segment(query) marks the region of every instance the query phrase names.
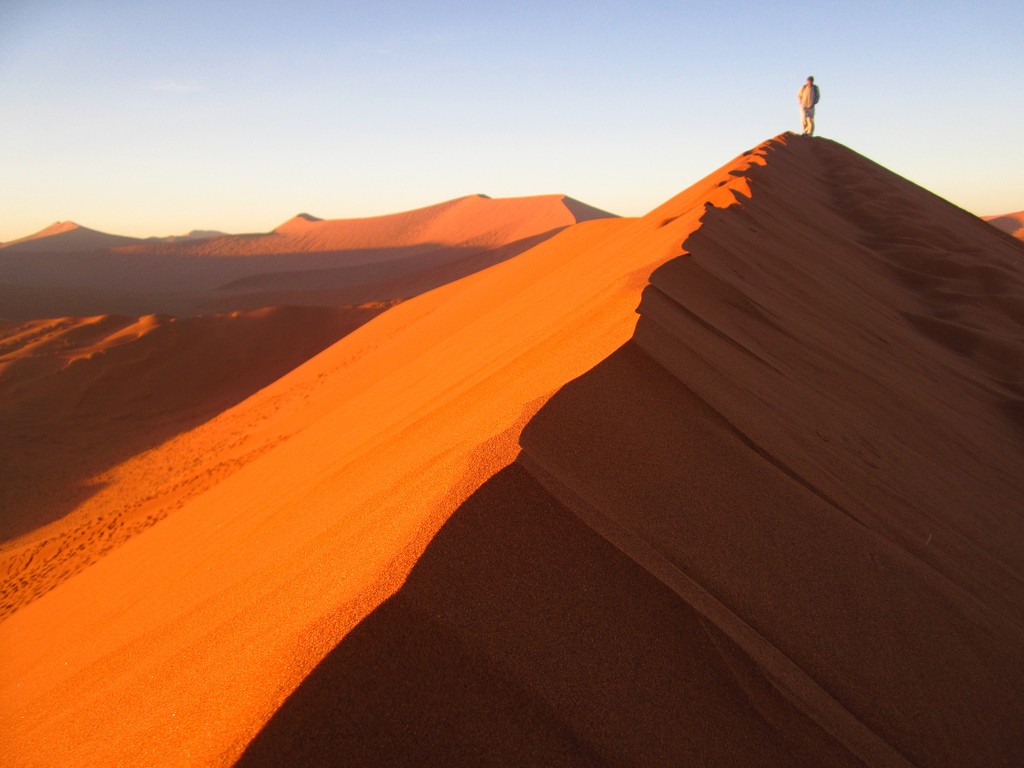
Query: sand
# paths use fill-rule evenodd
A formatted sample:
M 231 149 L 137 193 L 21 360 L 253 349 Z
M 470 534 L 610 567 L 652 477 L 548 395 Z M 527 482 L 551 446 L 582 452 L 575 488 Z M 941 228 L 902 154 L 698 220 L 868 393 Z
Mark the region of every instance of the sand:
M 1 462 L 10 476 L 0 489 L 0 565 L 0 618 L 32 601 L 224 477 L 239 465 L 215 432 L 197 440 L 184 479 L 175 447 L 151 451 L 239 402 L 394 303 L 511 257 L 577 220 L 610 216 L 562 195 L 496 200 L 475 196 L 400 214 L 364 219 L 324 221 L 302 213 L 266 237 L 223 237 L 200 247 L 210 251 L 198 260 L 181 260 L 182 249 L 151 242 L 138 249 L 79 250 L 72 255 L 80 269 L 103 273 L 104 266 L 122 262 L 137 267 L 135 291 L 143 292 L 143 283 L 174 284 L 227 260 L 250 276 L 233 282 L 241 291 L 218 290 L 219 301 L 233 307 L 284 305 L 183 319 L 165 315 L 69 317 L 0 326 Z M 303 251 L 332 264 L 353 262 L 346 268 L 264 273 L 268 262 L 291 264 Z M 53 291 L 60 272 L 50 263 L 55 252 L 30 253 L 27 263 L 49 268 L 40 286 L 52 302 L 68 299 Z M 87 231 L 66 221 L 28 238 L 34 245 Z M 263 242 L 270 259 L 238 254 L 256 240 Z M 92 304 L 114 303 L 108 289 L 87 295 Z M 326 307 L 301 307 L 313 301 Z
M 89 252 L 133 245 L 143 242 L 139 239 L 102 232 L 85 227 L 71 221 L 58 221 L 40 231 L 30 235 L 0 244 L 0 251 L 31 253 L 74 253 Z
M 350 308 L 279 308 L 194 318 L 101 316 L 89 318 L 63 318 L 0 326 L 0 466 L 5 468 L 0 493 L 0 618 L 33 600 L 167 514 L 168 510 L 228 471 L 221 458 L 215 462 L 222 469 L 210 476 L 181 477 L 185 470 L 167 450 L 152 451 L 258 391 L 383 310 L 385 305 Z
M 1017 238 L 1024 239 L 1024 211 L 995 216 L 984 217 L 989 223 Z
M 0 726 L 14 765 L 121 764 L 404 764 L 1015 765 L 1023 752 L 1024 518 L 1021 309 L 1024 305 L 1024 245 L 836 143 L 784 134 L 745 153 L 643 218 L 579 223 L 508 260 L 395 306 L 212 420 L 116 467 L 107 487 L 129 495 L 149 485 L 129 467 L 157 457 L 181 483 L 213 477 L 174 508 L 174 491 L 161 484 L 148 503 L 169 508 L 162 519 L 0 623 Z
M 173 314 L 190 315 L 256 309 L 267 306 L 349 306 L 406 299 L 514 256 L 578 222 L 612 215 L 562 195 L 495 199 L 474 195 L 403 213 L 356 219 L 323 220 L 302 213 L 268 233 L 168 240 L 120 238 L 64 223 L 0 248 L 0 318 L 24 320 L 61 316 Z

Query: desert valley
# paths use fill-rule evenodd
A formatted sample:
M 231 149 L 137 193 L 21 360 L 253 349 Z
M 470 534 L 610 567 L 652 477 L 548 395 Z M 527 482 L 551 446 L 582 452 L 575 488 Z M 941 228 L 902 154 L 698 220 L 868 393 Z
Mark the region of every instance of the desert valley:
M 979 219 L 835 141 L 785 133 L 750 149 L 642 217 L 621 218 L 564 195 L 496 199 L 475 195 L 387 217 L 324 220 L 302 213 L 268 233 L 141 239 L 105 234 L 67 221 L 0 248 L 0 755 L 11 766 L 550 765 L 693 766 L 1021 766 L 1024 755 L 1024 212 Z

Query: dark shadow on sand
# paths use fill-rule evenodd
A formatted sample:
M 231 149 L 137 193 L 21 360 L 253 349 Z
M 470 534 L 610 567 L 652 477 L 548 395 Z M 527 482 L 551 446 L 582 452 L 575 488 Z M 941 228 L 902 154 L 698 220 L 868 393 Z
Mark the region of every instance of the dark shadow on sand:
M 493 476 L 455 512 L 427 548 L 400 590 L 363 620 L 308 676 L 247 748 L 238 766 L 431 765 L 849 765 L 848 757 L 778 695 L 735 647 L 658 580 L 603 539 L 544 489 L 519 461 Z M 620 383 L 648 361 L 629 344 L 582 378 L 565 386 L 530 422 L 529 433 L 581 429 L 574 404 L 580 397 L 610 409 L 625 407 L 635 394 Z

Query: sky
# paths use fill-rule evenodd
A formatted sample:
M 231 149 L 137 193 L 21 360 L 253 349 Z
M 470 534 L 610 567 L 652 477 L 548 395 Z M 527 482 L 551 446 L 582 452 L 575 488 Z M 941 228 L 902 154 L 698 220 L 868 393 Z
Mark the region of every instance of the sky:
M 479 192 L 494 197 L 562 193 L 620 215 L 643 215 L 742 152 L 786 130 L 800 131 L 795 91 L 812 74 L 821 89 L 816 130 L 980 216 L 1024 210 L 1024 47 L 1021 43 L 1019 2 L 744 2 L 521 0 L 514 2 L 430 0 L 241 1 L 207 0 L 0 0 L 0 242 L 31 234 L 59 220 L 127 236 L 165 236 L 202 228 L 235 233 L 268 231 L 301 211 L 325 218 L 352 218 L 408 210 Z

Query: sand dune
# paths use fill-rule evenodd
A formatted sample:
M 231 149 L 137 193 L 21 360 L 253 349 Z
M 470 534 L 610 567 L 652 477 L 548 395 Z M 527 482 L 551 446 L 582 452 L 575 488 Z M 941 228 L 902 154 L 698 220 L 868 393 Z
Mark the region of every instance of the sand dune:
M 1015 237 L 1024 239 L 1024 211 L 1007 214 L 996 216 L 984 217 L 991 224 Z
M 131 496 L 149 488 L 148 508 L 164 518 L 0 623 L 0 729 L 17 765 L 102 764 L 270 765 L 409 764 L 1013 765 L 1024 751 L 1021 733 L 1024 630 L 1024 439 L 1020 310 L 1024 303 L 1024 248 L 967 214 L 833 142 L 783 135 L 747 152 L 643 218 L 581 223 L 500 264 L 401 303 L 207 424 L 114 468 L 102 493 Z M 145 466 L 171 466 L 159 484 L 147 483 Z
M 82 227 L 66 233 L 43 233 L 0 250 L 0 304 L 7 319 L 115 313 L 133 315 L 158 313 L 181 315 L 231 311 L 284 303 L 308 305 L 357 304 L 406 298 L 520 253 L 564 228 L 577 222 L 611 215 L 561 195 L 499 199 L 471 196 L 404 213 L 359 219 L 322 220 L 302 213 L 269 233 L 219 236 L 165 241 L 124 239 L 124 247 L 94 248 L 64 248 L 62 238 L 85 235 Z
M 55 222 L 54 224 L 34 234 L 4 243 L 0 243 L 0 248 L 11 252 L 44 253 L 84 253 L 105 250 L 122 246 L 127 246 L 143 242 L 139 239 L 106 233 L 84 227 L 70 221 Z
M 555 195 L 495 200 L 479 194 L 408 212 L 364 219 L 321 220 L 306 214 L 300 214 L 277 228 L 269 235 L 241 243 L 249 254 L 264 251 L 281 252 L 280 240 L 288 239 L 287 252 L 330 251 L 354 251 L 431 243 L 437 245 L 472 243 L 494 247 L 590 219 L 607 218 L 609 214 L 562 195 Z M 211 248 L 228 248 L 229 242 L 209 243 Z
M 314 252 L 327 263 L 379 259 L 346 268 L 251 275 L 223 288 L 219 301 L 249 312 L 181 319 L 169 316 L 65 318 L 6 325 L 0 361 L 0 391 L 6 396 L 0 414 L 6 427 L 0 439 L 0 460 L 11 477 L 0 489 L 0 542 L 22 537 L 3 550 L 0 617 L 42 594 L 167 512 L 148 503 L 162 482 L 196 493 L 233 464 L 218 456 L 204 481 L 179 480 L 146 450 L 205 421 L 276 378 L 404 296 L 413 296 L 515 255 L 580 217 L 608 215 L 561 196 L 494 201 L 479 196 L 393 216 L 325 222 L 303 213 L 279 230 L 299 232 L 293 250 Z M 167 262 L 135 270 L 139 288 L 153 280 L 158 269 L 164 287 L 189 271 L 174 259 L 181 249 L 163 248 Z M 79 287 L 75 294 L 54 296 L 44 284 L 47 299 L 89 307 L 120 303 L 109 291 Z M 145 483 L 127 491 L 108 474 L 136 453 L 143 456 L 118 470 Z M 119 262 L 153 254 L 153 242 L 143 249 L 108 254 L 112 270 Z M 217 269 L 239 238 L 227 237 L 207 263 Z M 323 305 L 332 309 L 257 309 L 304 304 Z M 74 224 L 40 234 L 46 238 L 81 229 Z M 102 255 L 92 255 L 78 267 L 94 271 Z M 306 231 L 316 223 L 324 225 L 313 237 Z M 244 257 L 250 268 L 258 257 Z M 323 248 L 342 248 L 324 255 Z M 288 261 L 295 254 L 274 257 Z M 165 466 L 177 467 L 174 457 Z
M 276 308 L 230 315 L 180 319 L 166 316 L 66 318 L 0 326 L 0 466 L 4 466 L 0 498 L 0 618 L 32 600 L 165 514 L 148 503 L 153 495 L 174 487 L 174 504 L 180 501 L 182 487 L 192 493 L 203 484 L 186 476 L 188 469 L 171 458 L 153 457 L 150 450 L 208 420 L 268 384 L 383 310 L 384 305 L 350 308 Z M 130 482 L 116 481 L 128 472 Z

